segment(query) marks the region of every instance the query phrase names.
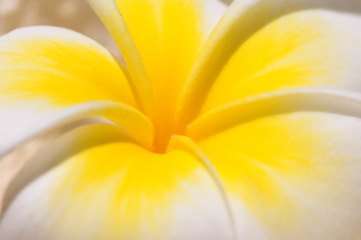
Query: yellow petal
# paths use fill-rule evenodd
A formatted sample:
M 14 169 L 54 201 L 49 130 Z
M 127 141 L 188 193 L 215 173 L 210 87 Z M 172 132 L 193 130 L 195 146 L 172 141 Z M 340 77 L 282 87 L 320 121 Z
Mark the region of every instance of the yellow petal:
M 361 4 L 357 1 L 349 1 L 344 2 L 321 0 L 312 1 L 294 0 L 289 1 L 279 0 L 272 1 L 262 0 L 239 1 L 235 0 L 227 11 L 208 40 L 200 57 L 192 71 L 191 77 L 186 84 L 180 99 L 178 109 L 182 111 L 180 117 L 186 125 L 199 114 L 210 91 L 216 89 L 213 84 L 232 59 L 236 51 L 241 48 L 248 39 L 254 38 L 253 34 L 260 35 L 264 28 L 270 29 L 272 24 L 274 33 L 258 37 L 258 45 L 247 51 L 252 54 L 253 61 L 257 64 L 281 57 L 276 52 L 266 48 L 271 45 L 268 40 L 277 40 L 287 44 L 285 48 L 289 50 L 293 41 L 287 42 L 291 38 L 299 36 L 297 44 L 302 44 L 305 48 L 302 56 L 309 55 L 309 59 L 313 58 L 320 59 L 317 54 L 322 53 L 334 61 L 341 52 L 340 61 L 330 66 L 321 65 L 324 67 L 340 67 L 336 64 L 345 61 L 344 55 L 353 57 L 346 57 L 346 62 L 342 67 L 347 66 L 347 61 L 355 56 L 352 51 L 359 48 L 359 33 L 353 29 L 358 29 L 360 25 L 360 20 L 347 16 L 335 14 L 322 14 L 318 16 L 310 16 L 306 17 L 307 13 L 303 14 L 304 17 L 299 24 L 295 25 L 295 14 L 288 25 L 284 19 L 283 26 L 276 27 L 272 21 L 284 15 L 304 9 L 322 8 L 342 11 L 361 12 Z M 234 61 L 232 70 L 249 72 L 246 66 L 250 56 L 244 56 L 241 63 Z M 313 52 L 315 46 L 304 46 L 307 42 L 320 40 L 325 46 Z M 273 43 L 276 51 L 285 45 Z M 233 85 L 227 85 L 229 89 L 233 89 Z M 300 29 L 289 29 L 292 27 L 300 27 Z M 341 68 L 340 73 L 348 70 Z M 265 50 L 267 58 L 262 55 Z M 329 41 L 325 41 L 326 37 L 330 37 Z M 310 28 L 303 27 L 303 23 Z M 254 58 L 258 52 L 257 59 Z M 295 61 L 301 59 L 291 59 Z M 242 81 L 240 76 L 238 81 Z M 322 48 L 326 51 L 321 52 Z
M 262 93 L 281 89 L 299 87 L 329 87 L 361 91 L 361 85 L 358 77 L 361 73 L 361 36 L 355 29 L 361 28 L 361 17 L 316 10 L 295 13 L 279 19 L 271 23 L 248 39 L 244 44 L 237 49 L 225 65 L 213 84 L 202 109 L 203 112 L 225 103 L 238 99 Z
M 91 3 L 115 38 L 121 50 L 125 55 L 125 60 L 130 70 L 142 64 L 154 96 L 156 115 L 152 118 L 157 132 L 156 141 L 167 140 L 175 130 L 175 108 L 179 94 L 204 43 L 211 31 L 225 9 L 225 5 L 216 0 L 178 0 L 174 1 L 164 0 L 142 0 L 138 1 L 120 0 L 116 1 L 119 11 L 116 8 L 114 1 L 98 1 L 92 0 Z M 145 78 L 143 76 L 135 77 L 135 79 Z M 135 74 L 143 71 L 139 68 Z M 162 143 L 156 143 L 156 145 L 167 145 Z M 139 56 L 135 61 L 135 55 Z
M 24 100 L 29 101 L 42 101 L 42 105 L 57 107 L 98 100 L 108 100 L 122 102 L 131 106 L 135 106 L 135 104 L 126 74 L 122 68 L 109 52 L 94 41 L 78 33 L 65 29 L 53 27 L 31 27 L 16 30 L 0 38 L 0 66 L 1 86 L 0 91 L 1 101 L 12 102 Z
M 361 98 L 359 94 L 344 93 L 306 89 L 295 91 L 288 90 L 283 93 L 265 95 L 248 101 L 244 100 L 214 111 L 196 121 L 189 129 L 193 133 L 197 132 L 199 146 L 214 166 L 223 182 L 232 206 L 239 238 L 245 239 L 357 239 L 361 233 L 359 227 L 361 223 L 360 212 L 361 191 L 360 187 L 361 153 Z M 203 135 L 196 130 L 196 125 L 213 131 L 211 135 Z M 246 229 L 243 222 L 247 222 Z
M 0 236 L 4 236 L 7 240 L 20 239 L 103 239 L 231 239 L 232 233 L 223 200 L 214 181 L 193 153 L 174 149 L 168 153 L 161 155 L 152 153 L 138 146 L 118 128 L 110 125 L 93 125 L 80 128 L 64 136 L 39 153 L 14 183 L 14 187 L 28 183 L 29 179 L 21 179 L 32 167 L 47 164 L 55 167 L 23 188 L 9 204 L 0 226 Z
M 133 90 L 135 98 L 142 111 L 144 111 L 150 117 L 154 112 L 154 101 L 150 83 L 146 73 L 137 49 L 121 14 L 119 11 L 115 0 L 104 1 L 102 0 L 88 0 L 89 3 L 105 25 L 120 49 L 123 57 L 127 64 L 132 81 L 131 86 Z
M 121 126 L 142 143 L 149 146 L 152 140 L 152 127 L 150 122 L 147 118 L 134 108 L 135 104 L 126 76 L 122 68 L 112 56 L 103 48 L 93 41 L 77 33 L 64 29 L 52 27 L 31 27 L 14 31 L 0 38 L 0 157 L 32 137 L 45 131 L 86 117 L 97 116 L 108 118 Z

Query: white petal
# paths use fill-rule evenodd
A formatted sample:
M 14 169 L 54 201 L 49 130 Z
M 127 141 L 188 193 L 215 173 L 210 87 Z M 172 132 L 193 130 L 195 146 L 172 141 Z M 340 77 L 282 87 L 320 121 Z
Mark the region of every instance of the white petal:
M 227 192 L 235 218 L 236 227 L 239 239 L 328 239 L 332 240 L 345 239 L 356 239 L 360 236 L 361 210 L 359 202 L 361 201 L 360 177 L 361 163 L 361 94 L 322 89 L 291 89 L 266 94 L 238 101 L 215 109 L 200 118 L 190 125 L 189 133 L 198 143 L 217 171 Z M 253 221 L 252 229 L 243 229 L 244 223 Z
M 134 144 L 124 132 L 112 125 L 93 125 L 79 128 L 58 139 L 38 154 L 23 171 L 23 176 L 28 171 L 34 171 L 35 165 L 47 163 L 49 166 L 56 166 L 20 190 L 22 182 L 33 180 L 19 175 L 11 188 L 18 193 L 13 200 L 10 199 L 9 206 L 0 224 L 0 235 L 7 240 L 23 239 L 27 240 L 56 239 L 213 239 L 232 239 L 232 230 L 224 203 L 217 186 L 208 172 L 193 154 L 182 150 L 173 150 L 166 154 L 154 154 Z

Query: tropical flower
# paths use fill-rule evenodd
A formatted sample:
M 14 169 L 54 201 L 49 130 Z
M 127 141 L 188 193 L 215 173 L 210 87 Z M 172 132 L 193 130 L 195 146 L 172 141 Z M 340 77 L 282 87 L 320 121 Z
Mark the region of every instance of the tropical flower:
M 83 239 L 300 239 L 361 239 L 361 28 L 361 1 L 299 0 L 235 0 L 229 8 L 216 0 L 88 0 L 91 5 L 113 36 L 125 60 L 124 64 L 95 42 L 80 34 L 57 27 L 31 27 L 16 30 L 0 38 L 0 183 L 2 214 L 0 229 L 0 240 Z

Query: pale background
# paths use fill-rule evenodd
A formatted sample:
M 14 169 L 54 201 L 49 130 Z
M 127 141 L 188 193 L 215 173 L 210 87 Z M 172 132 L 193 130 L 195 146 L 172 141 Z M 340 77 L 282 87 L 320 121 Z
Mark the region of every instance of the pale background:
M 119 56 L 119 53 L 115 44 L 103 25 L 93 12 L 86 2 L 86 0 L 0 0 L 0 36 L 16 28 L 34 25 L 48 25 L 66 27 L 82 33 L 94 39 L 110 50 L 114 55 Z M 233 0 L 222 0 L 225 2 L 230 2 Z

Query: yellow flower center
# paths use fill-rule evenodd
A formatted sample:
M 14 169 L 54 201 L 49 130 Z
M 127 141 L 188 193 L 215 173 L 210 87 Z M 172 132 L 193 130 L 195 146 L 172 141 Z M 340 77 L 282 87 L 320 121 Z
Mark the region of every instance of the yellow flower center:
M 142 104 L 149 104 L 153 110 L 153 114 L 146 114 L 153 121 L 155 131 L 154 142 L 152 151 L 158 153 L 162 153 L 166 152 L 168 143 L 172 135 L 178 134 L 182 134 L 183 129 L 177 129 L 176 114 L 176 109 L 180 94 L 196 60 L 201 46 L 205 38 L 205 32 L 206 28 L 202 19 L 201 7 L 196 7 L 202 3 L 195 1 L 162 1 L 118 1 L 117 4 L 122 13 L 122 17 L 136 47 L 136 51 L 139 55 L 147 79 L 150 84 L 149 88 L 153 98 L 152 104 L 149 99 L 143 100 Z M 138 70 L 132 77 L 137 79 Z M 129 49 L 120 49 L 123 53 L 129 50 Z M 154 15 L 158 12 L 162 12 L 162 15 Z

